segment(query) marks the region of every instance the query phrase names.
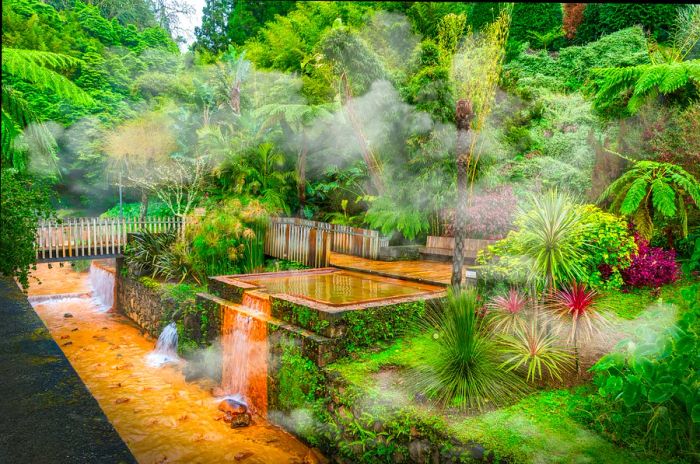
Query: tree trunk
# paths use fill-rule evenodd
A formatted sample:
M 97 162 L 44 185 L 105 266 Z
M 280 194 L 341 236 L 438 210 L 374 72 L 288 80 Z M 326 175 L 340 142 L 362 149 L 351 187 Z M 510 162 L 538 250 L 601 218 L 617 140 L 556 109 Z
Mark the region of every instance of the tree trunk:
M 308 149 L 306 141 L 306 134 L 302 132 L 302 145 L 298 159 L 298 188 L 299 210 L 299 218 L 305 218 L 304 214 L 306 199 L 306 193 L 305 189 L 306 185 L 306 160 Z
M 146 191 L 147 190 L 141 190 L 141 198 L 140 213 L 139 217 L 140 221 L 144 221 L 147 215 L 148 209 L 148 195 Z
M 457 171 L 457 202 L 454 223 L 454 250 L 451 283 L 457 290 L 462 284 L 464 257 L 464 248 L 466 237 L 466 229 L 468 198 L 468 180 L 471 157 L 468 131 L 473 117 L 472 106 L 469 100 L 462 99 L 457 101 L 456 110 L 456 118 L 457 134 L 455 150 Z

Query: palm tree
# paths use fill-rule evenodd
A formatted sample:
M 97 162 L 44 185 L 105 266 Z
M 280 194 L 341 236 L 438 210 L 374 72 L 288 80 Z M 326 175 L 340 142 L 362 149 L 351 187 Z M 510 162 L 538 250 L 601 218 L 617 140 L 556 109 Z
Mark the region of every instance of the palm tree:
M 530 279 L 532 283 L 544 281 L 546 289 L 553 290 L 561 281 L 574 280 L 581 276 L 581 268 L 579 264 L 581 258 L 580 247 L 580 236 L 583 226 L 578 211 L 573 202 L 567 195 L 561 194 L 556 191 L 550 191 L 543 195 L 531 195 L 528 209 L 521 212 L 516 222 L 520 225 L 519 238 L 521 252 L 530 264 Z
M 284 170 L 284 155 L 275 149 L 274 143 L 266 142 L 257 146 L 246 159 L 247 165 L 245 172 L 246 183 L 251 193 L 258 194 L 263 198 L 263 202 L 276 209 L 289 213 L 289 207 L 286 200 L 286 196 L 289 189 L 288 182 L 293 179 L 293 172 Z
M 482 36 L 477 37 L 473 34 L 469 34 L 461 50 L 452 60 L 452 80 L 457 101 L 456 106 L 456 118 L 457 134 L 455 150 L 457 173 L 457 203 L 454 228 L 455 242 L 451 283 L 453 287 L 459 288 L 462 284 L 464 257 L 464 246 L 466 235 L 469 181 L 475 176 L 480 152 L 480 145 L 477 145 L 480 133 L 490 112 L 501 70 L 510 23 L 510 9 L 503 9 L 496 21 L 486 28 Z M 469 129 L 473 130 L 473 134 L 469 134 Z
M 33 84 L 37 89 L 51 92 L 66 100 L 77 104 L 88 105 L 92 103 L 92 98 L 84 91 L 59 72 L 77 68 L 82 62 L 78 59 L 66 55 L 43 51 L 13 48 L 2 46 L 2 96 L 1 121 L 2 161 L 19 170 L 25 170 L 28 165 L 23 153 L 15 147 L 15 139 L 30 125 L 34 136 L 40 143 L 41 149 L 53 158 L 55 154 L 55 140 L 41 120 L 40 116 L 33 112 L 23 94 L 12 85 L 15 81 L 20 80 Z
M 700 182 L 692 175 L 679 166 L 673 164 L 650 161 L 640 161 L 635 163 L 633 167 L 611 184 L 600 196 L 599 202 L 612 197 L 611 210 L 631 217 L 641 235 L 648 240 L 652 237 L 654 229 L 653 218 L 659 216 L 680 221 L 682 235 L 687 237 L 687 211 L 686 198 L 690 198 L 697 208 L 700 203 Z M 668 232 L 669 241 L 673 240 L 670 228 Z

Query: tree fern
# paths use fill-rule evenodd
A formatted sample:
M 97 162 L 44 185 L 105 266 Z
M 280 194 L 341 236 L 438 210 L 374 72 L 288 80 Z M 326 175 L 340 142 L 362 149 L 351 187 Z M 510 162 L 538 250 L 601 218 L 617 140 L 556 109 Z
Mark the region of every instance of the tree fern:
M 655 210 L 667 217 L 675 217 L 676 213 L 675 194 L 674 190 L 660 178 L 656 178 L 651 184 L 652 202 Z
M 631 217 L 640 233 L 646 238 L 650 240 L 654 230 L 653 220 L 656 215 L 675 220 L 680 224 L 683 236 L 687 235 L 687 204 L 700 205 L 700 184 L 696 178 L 677 165 L 650 161 L 638 161 L 633 167 L 614 182 L 604 191 L 599 200 L 612 199 L 611 208 L 612 210 Z M 691 201 L 686 203 L 687 198 Z
M 598 110 L 605 111 L 613 108 L 622 103 L 630 114 L 636 113 L 644 101 L 658 94 L 671 95 L 685 88 L 696 95 L 700 86 L 700 60 L 690 60 L 692 61 L 651 64 L 645 64 L 622 68 L 599 68 L 593 70 L 593 77 L 589 89 L 595 94 L 594 105 Z
M 73 103 L 89 106 L 93 101 L 88 94 L 59 72 L 75 68 L 80 65 L 81 61 L 69 56 L 50 52 L 2 47 L 2 160 L 20 170 L 27 168 L 26 160 L 15 146 L 15 141 L 25 128 L 32 122 L 31 135 L 35 141 L 37 148 L 49 157 L 53 157 L 55 142 L 52 135 L 31 110 L 20 92 L 13 88 L 8 78 L 16 79 L 31 83 L 38 89 L 54 93 L 61 98 Z

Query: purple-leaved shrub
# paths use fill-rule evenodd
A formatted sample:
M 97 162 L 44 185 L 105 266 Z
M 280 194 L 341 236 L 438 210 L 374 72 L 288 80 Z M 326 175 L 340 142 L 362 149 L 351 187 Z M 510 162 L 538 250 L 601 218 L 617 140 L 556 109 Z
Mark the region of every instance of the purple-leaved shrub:
M 488 239 L 495 240 L 504 238 L 513 227 L 513 223 L 517 206 L 517 201 L 511 186 L 504 186 L 473 193 L 467 213 L 467 237 L 475 239 Z M 453 236 L 454 210 L 446 212 L 446 236 Z
M 625 284 L 632 287 L 652 287 L 656 288 L 675 281 L 678 279 L 678 268 L 675 250 L 665 250 L 659 247 L 653 247 L 649 246 L 649 242 L 635 233 L 635 238 L 638 248 L 637 254 L 633 256 L 630 266 L 622 270 L 621 273 Z

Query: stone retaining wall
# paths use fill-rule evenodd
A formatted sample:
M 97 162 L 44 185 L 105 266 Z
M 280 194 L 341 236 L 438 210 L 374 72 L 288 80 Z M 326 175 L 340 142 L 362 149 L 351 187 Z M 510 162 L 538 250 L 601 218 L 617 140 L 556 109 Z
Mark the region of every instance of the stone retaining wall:
M 160 292 L 156 289 L 146 287 L 142 283 L 123 272 L 124 266 L 123 257 L 117 260 L 116 285 L 116 308 L 132 320 L 154 338 L 158 337 L 162 329 L 163 315 L 167 313 L 172 314 L 178 309 L 175 301 L 163 301 Z

